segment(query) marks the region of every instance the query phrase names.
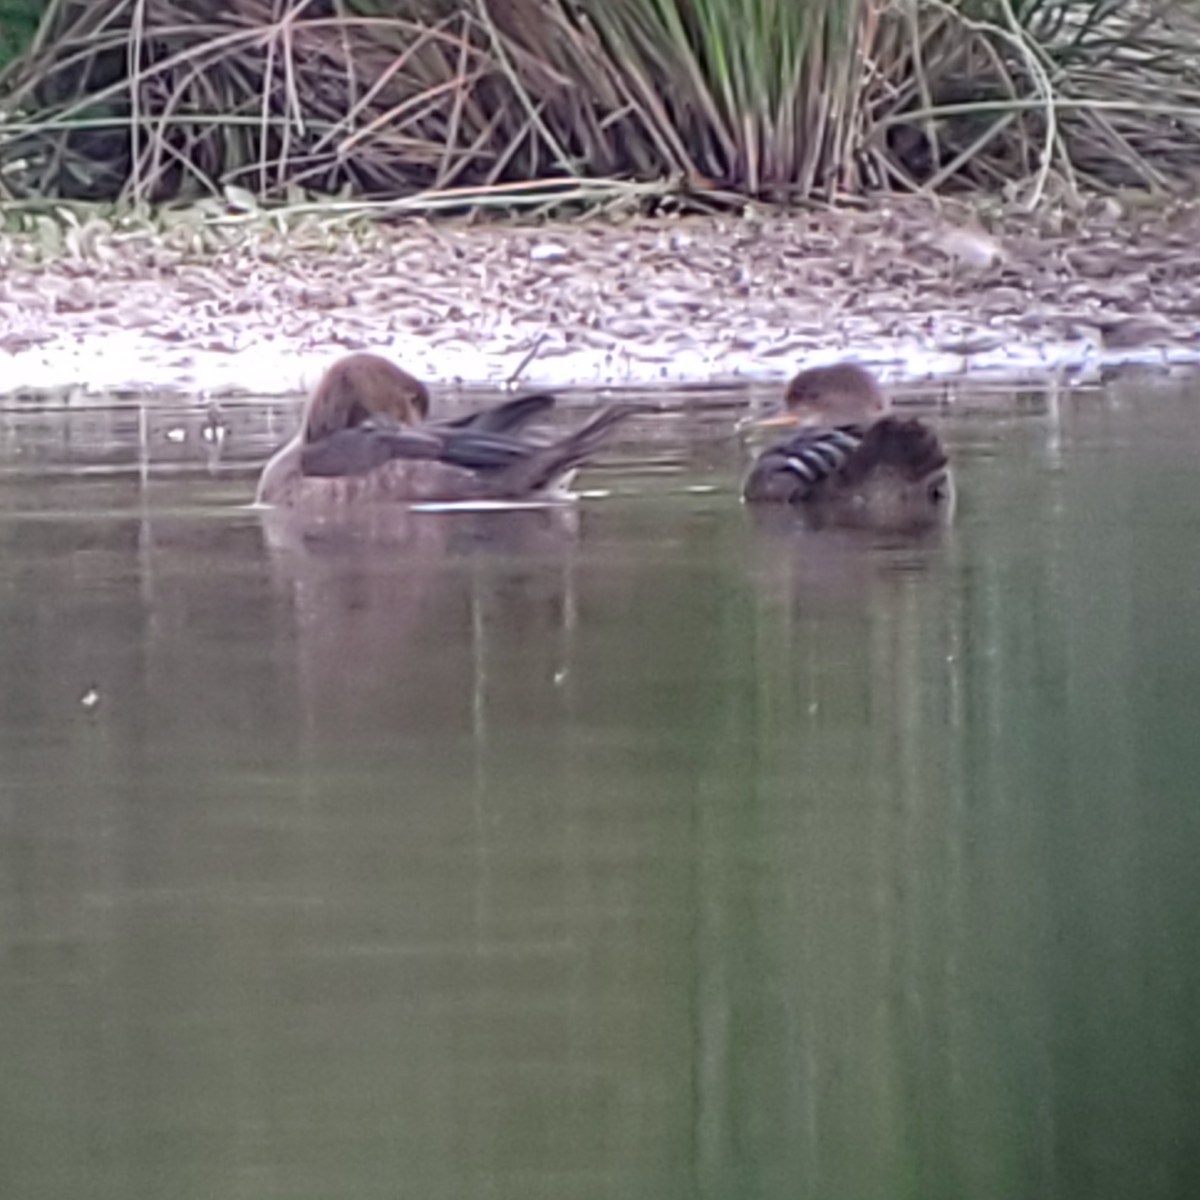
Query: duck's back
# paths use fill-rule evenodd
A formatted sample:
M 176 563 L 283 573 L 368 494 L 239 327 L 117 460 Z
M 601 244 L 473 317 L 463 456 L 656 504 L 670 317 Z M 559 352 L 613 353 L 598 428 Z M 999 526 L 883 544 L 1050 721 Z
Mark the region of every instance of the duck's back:
M 298 445 L 280 453 L 264 472 L 256 496 L 256 504 L 319 511 L 333 511 L 367 505 L 474 499 L 487 495 L 483 483 L 469 471 L 435 461 L 393 461 L 382 464 L 365 473 L 322 476 L 307 475 L 300 468 L 302 447 Z

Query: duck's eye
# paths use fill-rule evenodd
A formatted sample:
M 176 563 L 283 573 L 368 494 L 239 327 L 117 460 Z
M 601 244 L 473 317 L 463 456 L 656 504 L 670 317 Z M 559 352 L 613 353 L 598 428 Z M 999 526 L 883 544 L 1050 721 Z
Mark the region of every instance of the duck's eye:
M 928 488 L 927 493 L 929 501 L 934 505 L 939 505 L 945 502 L 947 498 L 947 489 L 944 480 L 939 479 L 931 483 Z

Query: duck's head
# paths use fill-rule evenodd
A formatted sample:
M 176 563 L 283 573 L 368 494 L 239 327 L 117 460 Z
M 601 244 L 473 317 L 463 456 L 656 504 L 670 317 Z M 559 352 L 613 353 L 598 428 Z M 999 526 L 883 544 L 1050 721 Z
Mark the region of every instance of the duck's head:
M 427 418 L 429 409 L 429 394 L 424 384 L 382 356 L 364 352 L 347 355 L 335 362 L 324 374 L 308 401 L 304 425 L 304 441 L 311 443 L 343 430 L 355 427 L 372 418 L 384 417 L 405 425 L 419 424 Z
M 802 370 L 787 384 L 782 405 L 748 424 L 756 428 L 797 427 L 830 427 L 855 424 L 870 424 L 889 411 L 889 402 L 878 382 L 870 372 L 856 363 L 841 363 Z

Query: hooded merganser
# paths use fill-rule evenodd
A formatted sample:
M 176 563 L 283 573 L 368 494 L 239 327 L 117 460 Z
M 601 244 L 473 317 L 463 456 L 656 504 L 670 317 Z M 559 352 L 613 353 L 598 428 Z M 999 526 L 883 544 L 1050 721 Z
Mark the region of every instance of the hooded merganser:
M 575 431 L 555 441 L 537 442 L 521 436 L 522 426 L 554 405 L 554 396 L 542 394 L 521 397 L 465 417 L 444 421 L 428 421 L 429 393 L 424 384 L 379 355 L 356 352 L 331 365 L 310 396 L 299 431 L 263 468 L 255 502 L 280 507 L 337 507 L 356 503 L 536 499 L 559 496 L 575 470 L 595 453 L 613 427 L 645 406 L 621 403 L 607 407 Z
M 743 498 L 750 503 L 784 503 L 802 506 L 815 523 L 893 527 L 911 527 L 943 523 L 952 514 L 955 498 L 953 478 L 945 452 L 935 432 L 920 420 L 891 415 L 889 402 L 875 378 L 859 364 L 845 363 L 801 371 L 788 385 L 781 411 L 750 423 L 758 427 L 801 427 L 791 437 L 759 454 L 743 485 Z

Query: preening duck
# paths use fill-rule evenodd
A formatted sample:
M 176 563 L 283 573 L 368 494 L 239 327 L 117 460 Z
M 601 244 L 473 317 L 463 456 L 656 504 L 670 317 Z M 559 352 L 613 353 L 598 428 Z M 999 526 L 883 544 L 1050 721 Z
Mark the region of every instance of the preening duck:
M 424 384 L 380 355 L 356 352 L 337 361 L 327 370 L 308 399 L 300 429 L 265 465 L 255 498 L 258 504 L 294 508 L 339 508 L 356 503 L 538 499 L 560 495 L 575 470 L 594 455 L 616 425 L 645 407 L 634 403 L 608 406 L 572 433 L 551 441 L 534 441 L 523 434 L 524 425 L 553 406 L 555 397 L 545 394 L 524 396 L 458 419 L 429 421 L 429 393 Z
M 743 498 L 750 503 L 784 503 L 802 507 L 813 523 L 905 528 L 940 524 L 951 516 L 955 499 L 954 481 L 947 456 L 935 431 L 919 419 L 895 416 L 879 383 L 865 368 L 851 362 L 803 370 L 788 384 L 780 411 L 750 423 L 758 428 L 799 427 L 789 438 L 764 450 L 756 459 L 743 485 Z

